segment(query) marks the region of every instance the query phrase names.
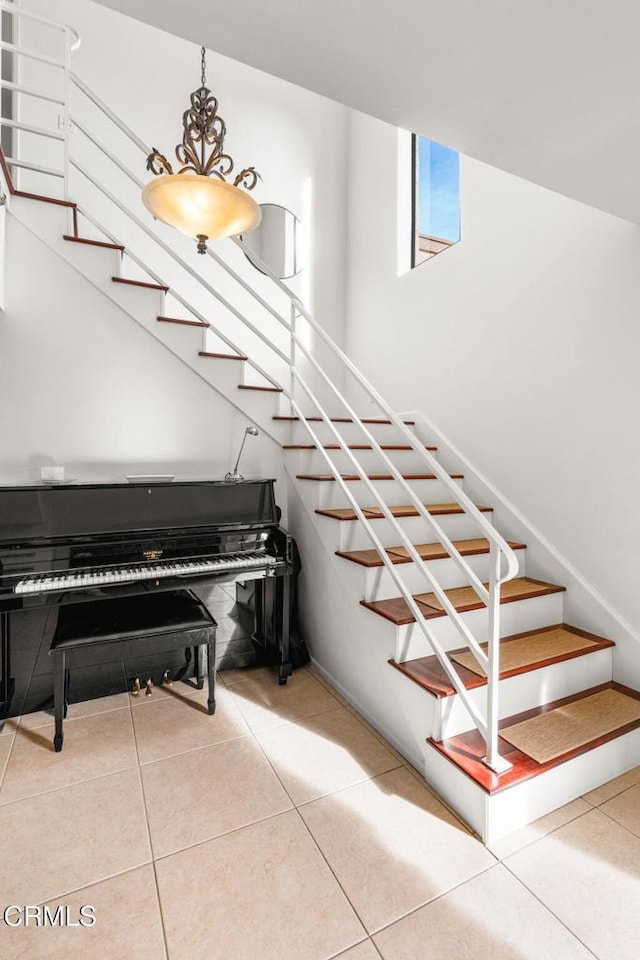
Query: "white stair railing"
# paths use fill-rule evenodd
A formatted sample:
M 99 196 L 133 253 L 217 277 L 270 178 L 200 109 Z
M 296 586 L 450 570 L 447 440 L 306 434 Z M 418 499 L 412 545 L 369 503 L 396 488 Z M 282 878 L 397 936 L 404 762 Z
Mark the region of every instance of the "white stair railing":
M 196 283 L 244 328 L 260 340 L 288 371 L 289 383 L 280 382 L 266 367 L 249 357 L 248 364 L 271 384 L 277 386 L 306 431 L 370 539 L 390 577 L 486 743 L 486 764 L 499 773 L 511 765 L 502 758 L 498 750 L 500 603 L 501 585 L 518 574 L 518 562 L 514 551 L 460 487 L 310 313 L 293 290 L 285 284 L 251 251 L 251 259 L 289 301 L 291 315 L 284 317 L 214 250 L 207 252 L 220 269 L 289 334 L 290 354 L 277 347 L 251 320 L 163 240 L 148 222 L 143 220 L 72 153 L 69 133 L 72 128 L 93 144 L 122 173 L 141 189 L 144 182 L 94 134 L 77 112 L 71 113 L 71 90 L 80 92 L 146 156 L 152 151 L 71 69 L 71 55 L 81 41 L 74 30 L 0 0 L 0 8 L 61 30 L 64 35 L 64 56 L 61 61 L 12 44 L 13 53 L 53 63 L 64 71 L 63 98 L 13 83 L 7 85 L 17 94 L 58 102 L 63 108 L 63 133 L 10 122 L 11 127 L 62 140 L 64 147 L 63 170 L 53 170 L 16 157 L 7 158 L 9 165 L 63 178 L 67 200 L 72 169 L 77 172 L 180 269 L 180 276 Z M 484 584 L 416 493 L 299 333 L 300 317 L 311 327 L 341 366 L 396 429 L 416 455 L 445 486 L 452 500 L 477 526 L 490 544 L 488 585 Z M 408 502 L 429 528 L 487 609 L 487 654 L 439 582 L 428 562 L 423 560 L 330 413 L 302 371 L 301 356 L 356 427 L 406 495 Z M 336 459 L 305 415 L 304 406 L 309 402 L 371 497 L 373 504 L 387 521 L 461 637 L 487 674 L 487 707 L 484 715 L 471 699 L 457 671 L 402 575 L 402 565 L 394 565 L 372 523 L 345 481 Z M 239 355 L 245 352 L 172 284 L 171 295 L 205 325 L 203 329 L 203 350 L 209 329 Z M 163 283 L 158 274 L 127 243 L 127 256 L 158 283 Z M 119 242 L 84 205 L 77 211 L 112 242 Z M 396 660 L 402 660 L 401 641 L 397 641 Z M 241 239 L 234 240 L 239 248 L 244 249 Z

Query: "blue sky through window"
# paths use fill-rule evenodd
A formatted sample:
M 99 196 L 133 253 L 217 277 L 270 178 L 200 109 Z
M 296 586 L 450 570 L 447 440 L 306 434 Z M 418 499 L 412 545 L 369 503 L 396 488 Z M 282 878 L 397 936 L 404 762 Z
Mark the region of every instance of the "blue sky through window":
M 459 153 L 424 137 L 418 137 L 418 233 L 455 242 L 460 239 L 460 198 L 459 175 Z

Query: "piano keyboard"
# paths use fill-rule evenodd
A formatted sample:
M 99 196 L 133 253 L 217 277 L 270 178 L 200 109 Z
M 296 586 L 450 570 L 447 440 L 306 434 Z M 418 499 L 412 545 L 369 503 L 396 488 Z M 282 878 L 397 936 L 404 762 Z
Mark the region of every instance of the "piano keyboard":
M 276 565 L 276 558 L 266 553 L 258 554 L 227 554 L 212 558 L 202 558 L 192 561 L 155 563 L 147 565 L 104 568 L 95 568 L 70 572 L 61 572 L 60 575 L 50 573 L 26 578 L 18 582 L 15 588 L 15 594 L 24 594 L 66 590 L 70 588 L 124 583 L 170 576 L 191 576 L 210 572 L 215 573 Z

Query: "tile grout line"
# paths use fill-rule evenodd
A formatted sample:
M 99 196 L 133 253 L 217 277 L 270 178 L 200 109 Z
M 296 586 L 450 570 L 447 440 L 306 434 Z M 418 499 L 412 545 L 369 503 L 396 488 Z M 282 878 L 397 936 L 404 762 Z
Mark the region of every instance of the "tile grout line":
M 631 829 L 624 824 L 617 820 L 613 817 L 607 812 L 598 807 L 593 809 L 598 811 L 608 818 L 608 820 L 627 831 L 630 835 L 637 839 L 640 839 L 640 836 Z M 616 795 L 620 797 L 620 794 Z
M 8 806 L 11 802 L 3 805 L 1 801 L 2 791 L 4 785 L 6 774 L 13 751 L 16 738 L 16 732 L 14 732 L 6 759 L 0 775 L 0 809 L 4 806 Z
M 360 941 L 337 954 L 332 955 L 332 957 L 327 960 L 340 960 L 348 955 L 349 952 L 364 943 L 370 943 L 376 954 L 379 957 L 383 960 L 382 955 L 370 936 L 368 936 L 366 940 Z
M 487 846 L 487 849 L 497 858 L 500 863 L 503 863 L 505 859 L 515 855 L 528 848 L 539 841 L 551 836 L 559 830 L 583 816 L 592 812 L 597 808 L 591 806 L 588 810 L 584 810 L 576 814 L 545 833 L 535 837 L 501 857 L 496 854 Z M 495 843 L 499 843 L 509 838 L 512 834 L 507 834 Z M 530 824 L 525 825 L 522 829 L 527 829 L 527 827 L 535 825 L 536 821 L 534 821 Z M 578 796 L 574 801 L 568 801 L 571 803 L 583 798 Z M 557 811 L 550 811 L 552 813 Z
M 359 721 L 364 728 L 385 747 L 398 762 L 398 766 L 392 769 L 397 769 L 401 766 L 407 770 L 435 799 L 443 805 L 464 831 L 472 836 L 477 836 L 447 801 L 436 793 L 426 779 L 414 765 L 391 745 L 377 729 L 364 718 L 360 712 L 348 701 L 344 699 L 344 706 L 352 716 Z M 329 682 L 320 674 L 315 674 L 312 666 L 310 671 L 331 694 L 338 694 Z
M 151 864 L 153 872 L 155 888 L 161 924 L 166 959 L 170 956 L 169 952 L 167 935 L 166 931 L 164 914 L 160 892 L 156 867 L 156 861 L 150 827 L 148 810 L 140 759 L 133 710 L 133 706 L 129 699 L 129 707 L 137 764 L 138 777 L 145 819 L 145 823 L 151 858 Z
M 0 811 L 7 809 L 17 803 L 22 803 L 59 792 L 59 791 L 72 788 L 100 780 L 135 769 L 137 766 L 137 761 L 132 764 L 117 768 L 93 777 L 88 777 L 81 780 L 77 780 L 54 787 L 50 789 L 20 797 L 4 802 L 1 801 L 1 790 L 0 793 Z
M 327 867 L 347 902 L 353 911 L 365 934 L 364 938 L 355 944 L 351 944 L 346 950 L 362 942 L 369 937 L 368 931 L 360 915 L 351 901 L 318 843 L 300 813 L 294 801 L 256 736 L 255 732 L 251 729 L 251 733 L 260 752 L 264 757 L 269 767 L 272 771 L 292 805 L 292 810 L 296 815 Z
M 352 704 L 345 700 L 344 706 L 362 725 L 365 729 L 375 737 L 395 758 L 399 758 L 398 767 L 402 766 L 437 800 L 444 806 L 466 832 L 473 836 L 477 836 L 461 818 L 457 812 L 448 804 L 446 800 L 438 795 L 418 769 L 387 741 L 381 733 L 366 720 Z M 332 695 L 334 690 L 326 679 L 320 675 L 313 674 Z
M 504 861 L 500 864 L 505 867 L 513 878 L 534 897 L 537 902 L 567 930 L 573 938 L 583 946 L 595 960 L 600 960 L 597 954 L 587 946 L 574 930 L 566 923 L 519 877 L 515 873 Z
M 353 911 L 358 920 L 361 924 L 367 935 L 367 939 L 371 940 L 374 947 L 377 951 L 377 948 L 373 942 L 372 937 L 384 929 L 396 923 L 400 920 L 423 907 L 428 903 L 434 902 L 432 900 L 428 900 L 418 906 L 400 917 L 396 918 L 390 923 L 373 932 L 369 931 L 358 911 L 347 893 L 320 846 L 300 812 L 299 806 L 305 806 L 314 801 L 307 801 L 301 805 L 296 805 L 269 759 L 265 753 L 265 757 L 275 776 L 281 784 L 283 789 L 293 804 L 293 807 L 310 838 L 322 857 L 328 868 Z M 358 786 L 364 783 L 371 782 L 378 778 L 393 771 L 389 770 L 377 775 L 358 782 L 357 784 L 353 784 L 336 791 L 332 794 L 328 794 L 323 797 L 318 799 L 325 799 L 353 786 Z M 458 884 L 433 899 L 438 899 L 458 886 L 462 886 L 463 884 L 498 865 L 499 861 L 494 857 L 495 862 L 488 867 L 482 870 Z M 394 770 L 404 768 L 402 763 L 392 769 Z M 262 746 L 256 738 L 259 749 L 264 753 Z M 364 941 L 358 941 L 359 944 Z
M 111 713 L 126 709 L 130 706 L 128 702 L 120 707 L 115 706 L 92 712 L 78 716 L 68 717 L 64 718 L 64 723 L 73 723 L 79 720 L 84 720 L 94 716 L 102 716 L 107 713 Z M 35 732 L 55 723 L 55 717 L 53 713 L 47 720 L 36 726 L 23 727 L 22 722 L 23 717 L 28 717 L 30 714 L 25 714 L 18 717 L 19 722 L 15 732 L 21 729 L 27 732 Z M 73 704 L 68 705 L 73 707 Z

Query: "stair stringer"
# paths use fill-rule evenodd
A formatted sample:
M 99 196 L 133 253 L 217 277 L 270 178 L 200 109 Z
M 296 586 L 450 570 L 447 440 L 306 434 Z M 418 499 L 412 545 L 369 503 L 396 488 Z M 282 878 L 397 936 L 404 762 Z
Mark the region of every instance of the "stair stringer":
M 194 327 L 181 327 L 157 322 L 156 317 L 163 314 L 163 296 L 160 292 L 113 283 L 111 278 L 116 272 L 116 252 L 99 248 L 83 248 L 62 239 L 68 228 L 66 208 L 19 197 L 12 197 L 9 214 L 37 240 L 46 244 L 48 248 L 150 335 L 237 410 L 259 426 L 262 432 L 279 445 L 283 441 L 285 426 L 272 419 L 278 411 L 278 394 L 238 390 L 242 380 L 243 360 L 221 360 L 199 357 L 201 330 Z

